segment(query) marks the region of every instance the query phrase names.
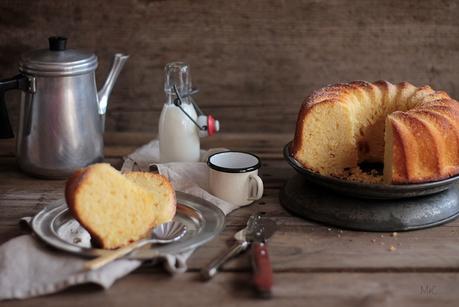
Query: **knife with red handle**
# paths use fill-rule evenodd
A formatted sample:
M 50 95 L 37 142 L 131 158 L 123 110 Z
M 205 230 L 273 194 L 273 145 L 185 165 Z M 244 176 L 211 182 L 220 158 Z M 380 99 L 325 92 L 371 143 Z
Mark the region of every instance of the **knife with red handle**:
M 251 248 L 252 257 L 253 275 L 253 282 L 258 294 L 262 297 L 270 298 L 272 295 L 272 286 L 273 282 L 271 262 L 270 261 L 267 246 L 265 243 L 260 242 L 254 242 Z
M 264 217 L 262 213 L 252 215 L 249 221 L 246 235 L 247 241 L 251 242 L 251 253 L 253 272 L 253 282 L 258 295 L 262 298 L 270 298 L 272 294 L 273 276 L 271 263 L 268 251 L 268 247 L 266 241 L 268 239 L 273 235 L 277 227 L 276 223 L 271 219 Z

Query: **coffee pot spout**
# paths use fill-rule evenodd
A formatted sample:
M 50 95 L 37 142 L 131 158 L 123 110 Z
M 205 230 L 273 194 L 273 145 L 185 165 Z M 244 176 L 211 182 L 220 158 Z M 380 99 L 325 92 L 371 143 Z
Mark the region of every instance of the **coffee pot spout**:
M 129 55 L 118 53 L 114 55 L 112 66 L 108 76 L 102 88 L 98 93 L 98 110 L 100 115 L 104 115 L 106 112 L 108 104 L 108 99 L 110 95 L 114 85 L 125 63 L 129 57 Z

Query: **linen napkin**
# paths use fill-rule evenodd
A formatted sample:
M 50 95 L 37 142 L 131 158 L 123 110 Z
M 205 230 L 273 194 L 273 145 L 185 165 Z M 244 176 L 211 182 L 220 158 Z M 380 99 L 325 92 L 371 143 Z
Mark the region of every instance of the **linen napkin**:
M 208 170 L 206 162 L 209 155 L 219 152 L 226 151 L 229 149 L 221 148 L 216 148 L 206 151 L 201 149 L 200 158 L 200 162 L 178 162 L 159 164 L 159 140 L 153 140 L 139 148 L 133 153 L 126 157 L 120 172 L 134 171 L 138 170 L 145 171 L 157 170 L 162 175 L 168 178 L 174 186 L 175 190 L 187 193 L 204 199 L 219 207 L 226 215 L 238 207 L 214 196 L 208 192 Z
M 141 265 L 141 261 L 121 259 L 111 263 L 97 270 L 89 271 L 83 271 L 84 258 L 73 256 L 67 253 L 53 250 L 46 246 L 31 235 L 22 235 L 3 244 L 0 248 L 0 300 L 7 299 L 21 299 L 53 293 L 69 287 L 75 285 L 87 283 L 94 283 L 99 285 L 104 288 L 108 288 L 119 278 L 126 275 Z
M 7 242 L 0 246 L 0 299 L 20 299 L 53 293 L 74 285 L 89 283 L 94 283 L 104 288 L 108 288 L 118 279 L 130 273 L 141 265 L 142 261 L 122 259 L 115 261 L 99 269 L 87 272 L 82 269 L 85 259 L 52 249 L 37 240 L 30 235 L 23 235 Z M 159 160 L 159 140 L 153 140 L 126 157 L 121 170 L 123 172 L 134 170 L 150 171 L 153 167 L 157 169 L 159 173 L 169 178 L 175 189 L 204 199 L 220 208 L 226 214 L 239 207 L 220 199 L 208 193 L 208 170 L 205 162 L 210 154 L 227 150 L 222 148 L 205 151 L 201 151 L 201 162 L 156 164 Z M 177 254 L 162 255 L 159 259 L 152 259 L 162 263 L 167 271 L 173 274 L 183 272 L 187 269 L 186 262 L 194 250 L 188 250 Z

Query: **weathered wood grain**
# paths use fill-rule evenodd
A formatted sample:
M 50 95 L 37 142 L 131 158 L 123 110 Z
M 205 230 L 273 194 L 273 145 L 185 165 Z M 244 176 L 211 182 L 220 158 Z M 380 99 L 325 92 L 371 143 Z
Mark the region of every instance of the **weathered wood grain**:
M 357 79 L 370 80 L 385 79 L 395 82 L 406 80 L 419 85 L 430 84 L 458 98 L 459 57 L 458 38 L 459 30 L 459 4 L 453 0 L 398 1 L 358 0 L 330 0 L 326 1 L 308 0 L 202 1 L 176 0 L 160 1 L 138 0 L 120 1 L 84 0 L 80 1 L 60 0 L 37 1 L 15 0 L 0 1 L 0 73 L 3 78 L 16 73 L 19 54 L 30 49 L 47 48 L 46 38 L 54 33 L 69 36 L 69 46 L 95 51 L 99 57 L 100 67 L 96 73 L 100 86 L 108 70 L 111 54 L 118 51 L 129 53 L 131 57 L 114 90 L 110 103 L 107 121 L 108 130 L 157 132 L 158 119 L 163 100 L 163 67 L 168 61 L 181 60 L 190 63 L 195 85 L 202 88 L 197 100 L 206 112 L 210 112 L 221 119 L 223 130 L 229 132 L 257 131 L 290 133 L 293 129 L 297 110 L 304 96 L 314 89 L 330 83 Z M 16 124 L 18 115 L 17 94 L 8 94 L 8 105 Z
M 459 296 L 457 289 L 459 274 L 417 273 L 388 273 L 366 274 L 361 273 L 339 274 L 300 274 L 290 273 L 274 275 L 274 298 L 270 300 L 260 300 L 255 298 L 249 281 L 250 276 L 246 273 L 226 273 L 218 275 L 211 282 L 203 283 L 195 273 L 178 275 L 173 277 L 155 272 L 133 274 L 119 281 L 110 289 L 102 291 L 93 286 L 80 287 L 51 296 L 22 301 L 8 302 L 8 306 L 62 306 L 63 302 L 69 306 L 94 306 L 109 305 L 114 307 L 123 306 L 155 306 L 159 305 L 178 306 L 252 306 L 256 305 L 269 306 L 318 306 L 322 307 L 337 306 L 456 306 Z
M 229 149 L 236 150 L 245 150 L 257 152 L 261 159 L 265 157 L 271 159 L 281 158 L 283 146 L 293 139 L 293 133 L 252 133 L 248 134 L 234 133 L 223 133 L 201 139 L 201 147 L 204 149 L 220 147 L 224 146 Z M 127 155 L 131 153 L 140 146 L 147 143 L 153 139 L 156 139 L 156 135 L 151 133 L 121 132 L 108 132 L 104 134 L 105 150 L 104 154 L 106 158 L 119 158 Z M 6 140 L 0 140 L 0 157 L 14 157 L 15 153 L 15 139 L 8 139 Z

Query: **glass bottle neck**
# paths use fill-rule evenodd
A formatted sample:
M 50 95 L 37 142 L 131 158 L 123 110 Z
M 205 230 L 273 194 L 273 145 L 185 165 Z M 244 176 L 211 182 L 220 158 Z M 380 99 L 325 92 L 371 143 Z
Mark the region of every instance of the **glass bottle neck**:
M 183 105 L 192 103 L 190 97 L 183 97 L 191 92 L 191 77 L 189 72 L 189 68 L 187 64 L 182 62 L 173 62 L 169 63 L 165 66 L 165 80 L 164 89 L 166 96 L 166 104 L 174 104 L 174 100 L 177 98 L 176 91 L 180 94 Z

